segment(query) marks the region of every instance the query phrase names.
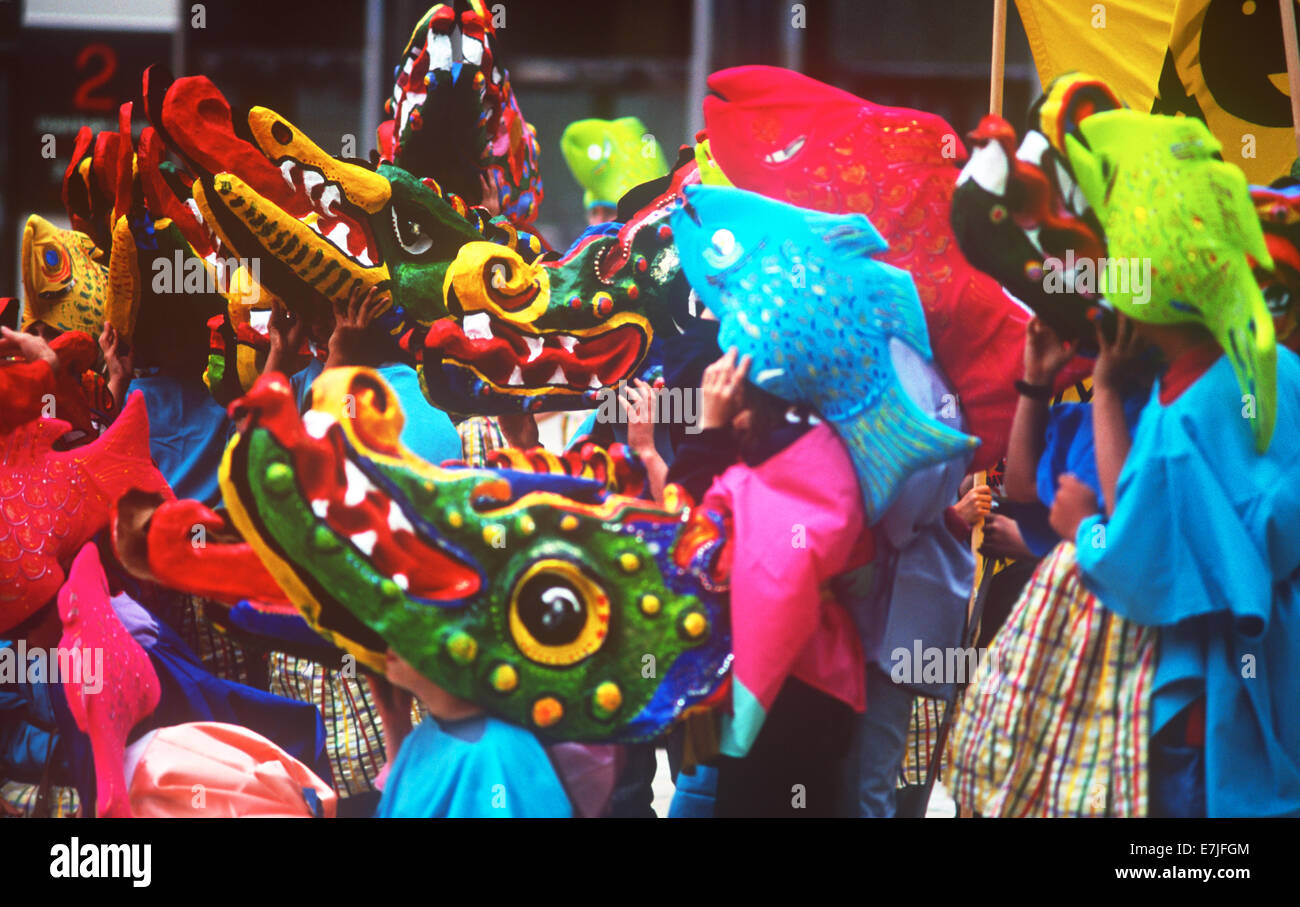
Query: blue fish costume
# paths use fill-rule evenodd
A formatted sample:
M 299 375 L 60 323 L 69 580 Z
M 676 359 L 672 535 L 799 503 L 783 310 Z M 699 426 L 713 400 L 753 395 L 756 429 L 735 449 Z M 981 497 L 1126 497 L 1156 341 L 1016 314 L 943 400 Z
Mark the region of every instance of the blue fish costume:
M 893 501 L 904 479 L 918 470 L 973 450 L 979 440 L 944 425 L 919 408 L 900 384 L 895 361 L 912 355 L 934 364 L 922 307 L 911 276 L 874 258 L 889 246 L 863 214 L 834 215 L 800 208 L 742 190 L 719 186 L 692 186 L 685 189 L 686 203 L 670 217 L 684 272 L 702 302 L 720 318 L 719 346 L 752 356 L 749 380 L 761 389 L 786 400 L 812 407 L 833 426 L 849 451 L 859 480 L 868 523 L 874 523 Z

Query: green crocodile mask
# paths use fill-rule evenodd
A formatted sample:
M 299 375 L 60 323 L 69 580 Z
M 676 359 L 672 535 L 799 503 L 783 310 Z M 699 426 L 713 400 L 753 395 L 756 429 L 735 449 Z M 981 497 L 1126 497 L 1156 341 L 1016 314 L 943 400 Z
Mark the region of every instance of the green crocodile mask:
M 404 420 L 395 396 L 375 371 L 331 368 L 313 383 L 313 409 L 300 417 L 289 384 L 279 376 L 264 376 L 235 410 L 239 431 L 227 449 L 221 472 L 222 493 L 233 523 L 306 619 L 320 634 L 378 672 L 389 648 L 444 689 L 506 719 L 559 739 L 625 741 L 655 738 L 688 708 L 720 699 L 731 658 L 726 589 L 724 528 L 671 499 L 668 507 L 608 493 L 602 482 L 505 470 L 437 467 L 418 459 L 398 441 Z
M 161 131 L 197 174 L 193 197 L 201 216 L 227 254 L 261 261 L 261 285 L 293 309 L 308 306 L 323 312 L 331 300 L 344 300 L 355 286 L 389 289 L 393 305 L 378 321 L 415 363 L 419 365 L 426 394 L 436 406 L 455 413 L 486 414 L 594 407 L 611 388 L 644 373 L 656 332 L 674 330 L 665 300 L 670 290 L 686 294 L 665 217 L 678 196 L 676 184 L 631 220 L 617 236 L 589 236 L 565 257 L 543 260 L 538 239 L 440 189 L 437 183 L 391 164 L 367 165 L 330 156 L 275 112 L 259 107 L 238 118 L 209 80 L 195 77 L 152 88 Z
M 1079 122 L 1079 137 L 1066 136 L 1069 159 L 1081 189 L 1105 229 L 1108 256 L 1122 265 L 1149 264 L 1149 286 L 1116 280 L 1105 288 L 1106 299 L 1135 320 L 1158 324 L 1203 323 L 1229 356 L 1243 394 L 1256 404 L 1251 425 L 1258 451 L 1267 450 L 1276 419 L 1276 346 L 1273 320 L 1251 269 L 1250 256 L 1270 270 L 1273 266 L 1243 172 L 1220 158 L 1220 145 L 1201 121 L 1119 110 L 1095 114 Z

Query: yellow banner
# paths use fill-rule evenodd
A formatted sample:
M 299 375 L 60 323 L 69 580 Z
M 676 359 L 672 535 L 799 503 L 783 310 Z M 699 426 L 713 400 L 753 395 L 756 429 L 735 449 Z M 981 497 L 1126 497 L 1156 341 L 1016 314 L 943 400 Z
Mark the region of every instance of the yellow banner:
M 1252 183 L 1265 184 L 1289 173 L 1297 154 L 1292 122 L 1279 5 L 1277 0 L 1179 0 L 1166 56 L 1160 76 L 1155 112 L 1200 116 L 1223 145 L 1223 159 L 1240 165 Z
M 1241 166 L 1252 183 L 1266 184 L 1288 173 L 1297 154 L 1292 125 L 1278 0 L 1026 0 L 1016 0 L 1042 84 L 1075 69 L 1106 80 L 1126 104 L 1137 110 L 1201 117 L 1221 143 L 1224 159 Z
M 1105 80 L 1128 106 L 1138 110 L 1150 110 L 1174 18 L 1174 0 L 1108 0 L 1104 3 L 1085 0 L 1016 0 L 1040 80 L 1045 87 L 1052 79 L 1071 71 L 1081 71 Z

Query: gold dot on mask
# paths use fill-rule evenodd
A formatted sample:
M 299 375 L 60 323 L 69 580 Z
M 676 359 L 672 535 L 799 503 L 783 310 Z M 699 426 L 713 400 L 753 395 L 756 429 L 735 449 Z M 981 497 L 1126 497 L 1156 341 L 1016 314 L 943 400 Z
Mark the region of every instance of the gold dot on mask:
M 548 696 L 540 699 L 535 702 L 532 709 L 532 718 L 535 725 L 542 728 L 553 726 L 563 717 L 563 705 L 554 697 Z
M 447 651 L 453 661 L 462 666 L 471 663 L 477 655 L 477 643 L 469 634 L 462 632 L 456 632 L 447 641 Z
M 598 686 L 593 697 L 593 703 L 596 713 L 601 717 L 608 717 L 618 710 L 622 703 L 621 689 L 614 683 L 607 680 Z
M 644 595 L 640 602 L 640 608 L 645 615 L 652 615 L 656 614 L 660 611 L 661 605 L 660 599 L 654 595 Z
M 704 615 L 698 612 L 692 612 L 683 618 L 682 628 L 687 635 L 692 638 L 698 638 L 707 630 L 708 624 L 707 620 Z
M 640 560 L 637 555 L 629 552 L 625 552 L 619 556 L 619 565 L 624 571 L 629 573 L 634 572 L 640 567 Z
M 490 682 L 494 689 L 500 692 L 511 692 L 518 686 L 518 674 L 514 667 L 508 664 L 499 664 L 492 672 Z

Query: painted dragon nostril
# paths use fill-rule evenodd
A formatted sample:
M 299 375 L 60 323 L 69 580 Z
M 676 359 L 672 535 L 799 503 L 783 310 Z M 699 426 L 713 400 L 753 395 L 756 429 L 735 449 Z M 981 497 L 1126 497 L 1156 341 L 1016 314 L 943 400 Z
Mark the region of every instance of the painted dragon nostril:
M 271 131 L 272 137 L 278 142 L 283 145 L 287 145 L 294 139 L 293 131 L 282 121 L 277 121 L 272 124 Z

